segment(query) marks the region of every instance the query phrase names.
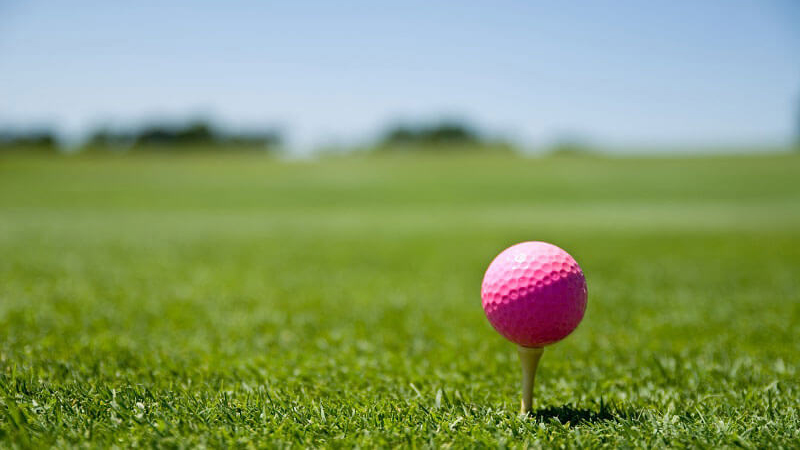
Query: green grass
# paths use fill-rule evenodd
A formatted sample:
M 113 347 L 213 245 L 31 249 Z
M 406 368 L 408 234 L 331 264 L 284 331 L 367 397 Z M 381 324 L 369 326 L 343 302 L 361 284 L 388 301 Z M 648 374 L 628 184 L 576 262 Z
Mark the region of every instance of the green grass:
M 89 446 L 498 446 L 737 446 L 771 448 L 800 446 L 800 373 L 800 155 L 779 155 L 667 159 L 560 158 L 522 159 L 506 155 L 425 157 L 395 155 L 286 163 L 248 154 L 223 158 L 202 154 L 194 157 L 0 158 L 0 447 Z M 522 240 L 548 240 L 572 252 L 587 276 L 590 303 L 583 322 L 572 336 L 546 350 L 537 377 L 535 415 L 519 417 L 519 370 L 515 349 L 491 328 L 480 309 L 479 290 L 483 271 L 497 252 Z

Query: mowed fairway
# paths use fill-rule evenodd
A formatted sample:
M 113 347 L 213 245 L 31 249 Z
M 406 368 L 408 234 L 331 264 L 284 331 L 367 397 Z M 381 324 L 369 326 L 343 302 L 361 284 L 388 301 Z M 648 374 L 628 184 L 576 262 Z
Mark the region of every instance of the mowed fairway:
M 365 446 L 592 446 L 647 445 L 800 447 L 800 155 L 737 156 L 693 158 L 516 158 L 511 156 L 357 157 L 308 162 L 283 162 L 253 155 L 222 156 L 0 158 L 0 446 L 72 446 L 88 441 L 94 446 Z M 565 340 L 545 350 L 537 379 L 534 417 L 519 417 L 519 368 L 515 348 L 492 329 L 481 310 L 479 292 L 483 271 L 499 250 L 522 240 L 547 240 L 569 251 L 585 269 L 590 300 L 584 322 Z

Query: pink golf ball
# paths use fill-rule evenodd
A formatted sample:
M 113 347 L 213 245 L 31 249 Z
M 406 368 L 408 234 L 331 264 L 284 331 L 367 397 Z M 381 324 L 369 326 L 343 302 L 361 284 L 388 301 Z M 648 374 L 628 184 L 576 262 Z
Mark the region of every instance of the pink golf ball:
M 490 264 L 483 279 L 481 293 L 483 308 L 489 321 L 498 332 L 511 341 L 525 347 L 540 347 L 560 341 L 572 332 L 582 320 L 587 304 L 587 291 L 585 278 L 576 261 L 566 252 L 557 246 L 543 242 L 524 242 L 512 246 L 500 253 Z

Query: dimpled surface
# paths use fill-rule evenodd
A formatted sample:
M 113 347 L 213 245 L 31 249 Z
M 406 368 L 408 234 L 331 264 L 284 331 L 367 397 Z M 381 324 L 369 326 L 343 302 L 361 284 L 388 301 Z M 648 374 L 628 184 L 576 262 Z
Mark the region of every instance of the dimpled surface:
M 489 321 L 496 330 L 509 340 L 525 347 L 539 347 L 559 341 L 568 335 L 578 326 L 585 312 L 587 301 L 587 292 L 585 278 L 578 264 L 568 253 L 556 246 L 545 242 L 524 242 L 507 248 L 492 261 L 484 276 L 481 293 L 483 307 Z

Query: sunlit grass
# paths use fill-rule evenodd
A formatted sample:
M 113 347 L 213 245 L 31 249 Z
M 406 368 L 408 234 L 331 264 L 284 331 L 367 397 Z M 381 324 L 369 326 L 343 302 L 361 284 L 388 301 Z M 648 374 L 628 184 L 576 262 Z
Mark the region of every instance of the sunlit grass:
M 800 156 L 784 155 L 668 159 L 534 158 L 450 154 L 445 157 L 385 156 L 290 162 L 256 156 L 9 158 L 0 160 L 0 442 L 25 446 L 73 445 L 88 441 L 97 447 L 144 445 L 385 445 L 603 445 L 796 446 L 800 441 L 798 368 L 800 312 Z M 518 418 L 518 368 L 514 348 L 490 328 L 480 308 L 479 287 L 483 271 L 497 251 L 521 240 L 547 240 L 566 248 L 583 265 L 590 290 L 586 319 L 572 336 L 545 351 L 537 381 L 537 411 L 532 418 Z

